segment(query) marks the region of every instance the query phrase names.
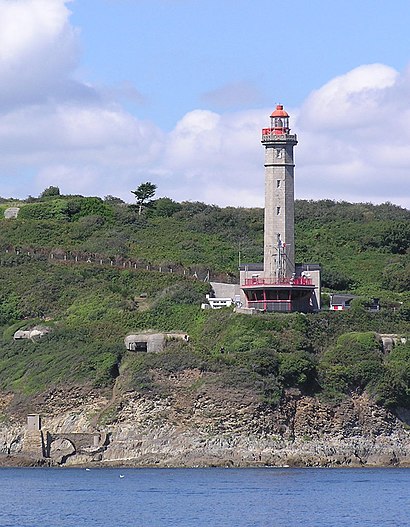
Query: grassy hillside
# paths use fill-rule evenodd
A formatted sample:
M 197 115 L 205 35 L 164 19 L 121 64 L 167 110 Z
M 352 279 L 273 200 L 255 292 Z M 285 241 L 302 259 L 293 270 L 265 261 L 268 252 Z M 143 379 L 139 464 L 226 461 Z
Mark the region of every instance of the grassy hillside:
M 226 386 L 241 384 L 256 392 L 268 403 L 276 403 L 285 387 L 293 387 L 331 399 L 337 399 L 355 390 L 367 389 L 383 404 L 409 406 L 410 344 L 398 346 L 389 356 L 383 355 L 375 333 L 409 334 L 409 211 L 388 204 L 382 205 L 335 203 L 330 201 L 296 202 L 297 260 L 323 263 L 325 284 L 335 290 L 345 290 L 366 296 L 379 296 L 387 302 L 403 302 L 402 309 L 384 309 L 381 313 L 369 314 L 358 301 L 350 312 L 339 313 L 245 316 L 226 311 L 202 311 L 199 306 L 210 285 L 206 283 L 173 273 L 161 273 L 79 263 L 75 265 L 53 262 L 40 250 L 47 249 L 96 254 L 114 259 L 121 257 L 162 265 L 199 266 L 234 276 L 237 270 L 239 246 L 244 261 L 262 260 L 263 216 L 260 209 L 221 208 L 200 203 L 176 203 L 166 198 L 159 199 L 139 217 L 137 208 L 111 197 L 105 200 L 72 196 L 50 197 L 39 200 L 30 199 L 25 202 L 2 201 L 0 213 L 12 204 L 21 207 L 18 219 L 0 220 L 0 389 L 29 396 L 56 385 L 87 384 L 99 388 L 110 387 L 120 374 L 122 389 L 157 390 L 154 373 L 157 368 L 171 372 L 193 367 L 214 372 L 213 382 Z M 166 353 L 155 355 L 126 353 L 122 340 L 127 333 L 143 329 L 187 332 L 191 338 L 189 343 L 174 343 Z M 32 327 L 38 323 L 49 326 L 52 332 L 38 341 L 12 341 L 15 329 Z M 36 249 L 35 253 L 20 250 L 16 255 L 16 248 Z
M 93 253 L 109 257 L 127 257 L 155 264 L 192 266 L 198 264 L 215 272 L 237 273 L 239 250 L 242 262 L 261 262 L 263 257 L 263 209 L 221 208 L 200 203 L 176 203 L 166 198 L 159 199 L 139 217 L 137 207 L 124 204 L 113 198 L 104 200 L 71 196 L 58 196 L 27 202 L 5 202 L 0 205 L 0 218 L 8 205 L 19 205 L 21 209 L 17 220 L 0 220 L 0 247 L 62 248 L 66 250 Z M 409 290 L 410 262 L 409 251 L 410 241 L 410 211 L 390 204 L 379 205 L 339 203 L 323 200 L 318 202 L 296 201 L 296 261 L 322 263 L 324 286 L 334 290 L 342 290 L 362 294 L 400 299 L 399 294 Z

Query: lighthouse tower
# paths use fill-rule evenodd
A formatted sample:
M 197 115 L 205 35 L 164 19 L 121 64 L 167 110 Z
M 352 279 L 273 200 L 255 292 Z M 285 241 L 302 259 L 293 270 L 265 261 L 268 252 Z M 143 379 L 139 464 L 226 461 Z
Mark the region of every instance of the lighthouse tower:
M 296 135 L 290 133 L 289 116 L 281 104 L 271 114 L 269 128 L 263 128 L 261 142 L 265 149 L 265 194 L 264 239 L 264 264 L 241 264 L 240 270 L 241 300 L 244 312 L 286 312 L 299 311 L 304 312 L 315 311 L 320 308 L 320 264 L 295 264 L 294 215 L 294 146 L 298 145 Z
M 264 230 L 264 278 L 275 279 L 278 283 L 293 276 L 295 272 L 294 211 L 294 158 L 293 149 L 297 142 L 296 135 L 290 134 L 289 121 L 289 116 L 282 105 L 277 105 L 270 117 L 270 127 L 262 129 L 262 143 L 265 148 L 265 207 Z

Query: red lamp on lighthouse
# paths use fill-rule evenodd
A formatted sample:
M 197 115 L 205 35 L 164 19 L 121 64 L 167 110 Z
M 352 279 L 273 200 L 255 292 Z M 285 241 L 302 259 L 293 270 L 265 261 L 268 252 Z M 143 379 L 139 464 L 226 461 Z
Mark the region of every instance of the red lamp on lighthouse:
M 287 112 L 283 109 L 283 105 L 278 104 L 275 109 L 272 113 L 270 117 L 271 123 L 271 133 L 278 135 L 286 134 L 290 132 L 289 123 L 289 116 Z
M 282 135 L 289 134 L 290 130 L 289 125 L 289 114 L 284 110 L 283 105 L 278 104 L 275 109 L 270 116 L 270 128 L 266 128 L 262 129 L 262 136 Z

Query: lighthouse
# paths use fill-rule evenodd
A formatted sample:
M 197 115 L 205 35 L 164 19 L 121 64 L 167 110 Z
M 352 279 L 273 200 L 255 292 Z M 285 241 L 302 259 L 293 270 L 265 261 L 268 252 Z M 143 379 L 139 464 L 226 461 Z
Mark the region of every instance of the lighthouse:
M 298 142 L 296 134 L 291 134 L 289 123 L 289 115 L 280 103 L 270 115 L 270 124 L 268 128 L 263 128 L 261 140 L 264 150 L 265 192 L 263 263 L 241 264 L 240 269 L 240 279 L 242 312 L 249 313 L 260 311 L 269 312 L 287 312 L 298 311 L 306 313 L 320 309 L 320 264 L 295 264 L 294 206 L 294 178 L 295 174 L 294 149 Z
M 289 121 L 289 116 L 281 104 L 277 106 L 270 116 L 270 128 L 262 128 L 262 144 L 265 149 L 265 200 L 264 223 L 264 278 L 276 278 L 277 282 L 293 276 L 295 271 L 294 212 L 294 147 L 297 143 L 297 138 L 295 134 L 290 134 Z

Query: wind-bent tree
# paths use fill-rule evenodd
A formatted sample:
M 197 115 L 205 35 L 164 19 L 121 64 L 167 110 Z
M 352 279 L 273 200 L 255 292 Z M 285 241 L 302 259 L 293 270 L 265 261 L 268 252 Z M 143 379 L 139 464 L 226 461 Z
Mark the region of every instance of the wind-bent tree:
M 157 186 L 151 182 L 147 182 L 139 185 L 137 189 L 131 192 L 135 196 L 137 204 L 139 207 L 139 215 L 141 215 L 143 206 L 149 203 L 152 198 L 154 197 Z

